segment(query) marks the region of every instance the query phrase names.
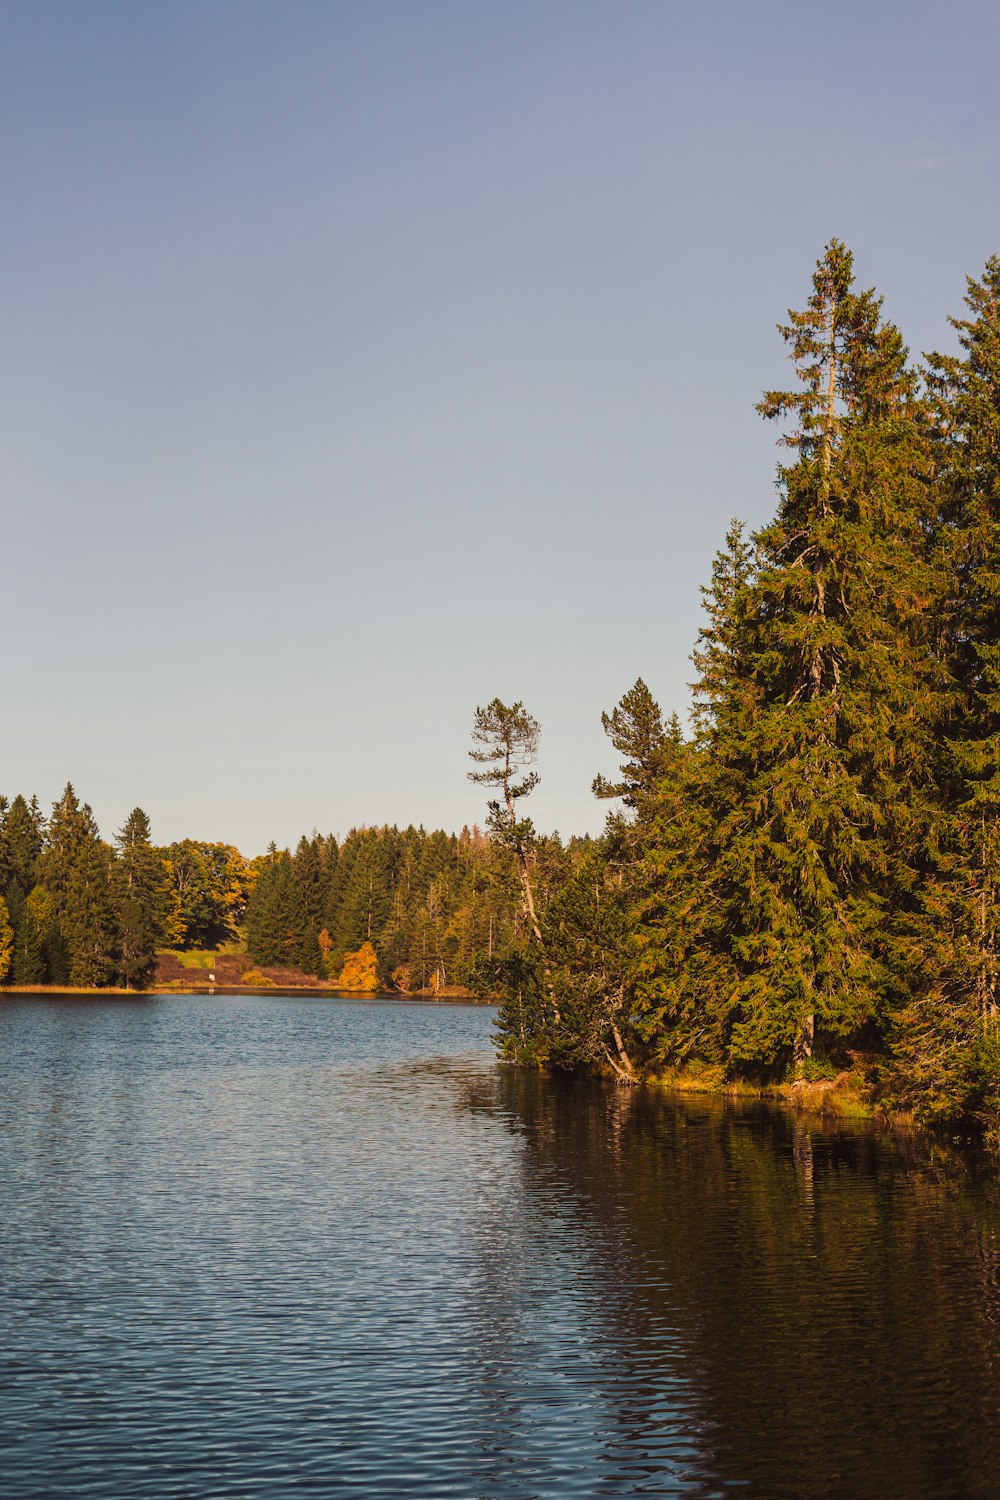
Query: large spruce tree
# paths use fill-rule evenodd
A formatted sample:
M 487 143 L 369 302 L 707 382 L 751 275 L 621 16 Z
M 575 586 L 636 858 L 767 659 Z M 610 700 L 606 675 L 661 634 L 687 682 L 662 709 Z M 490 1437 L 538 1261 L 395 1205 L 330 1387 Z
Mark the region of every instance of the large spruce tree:
M 125 987 L 139 989 L 147 988 L 156 970 L 157 948 L 169 930 L 175 904 L 175 895 L 166 862 L 151 845 L 149 820 L 143 809 L 135 808 L 116 837 L 117 851 L 113 881 L 118 929 L 117 953 L 119 982 Z
M 907 862 L 921 838 L 934 783 L 930 737 L 935 709 L 923 618 L 935 588 L 926 556 L 930 506 L 925 411 L 900 333 L 881 318 L 881 298 L 854 288 L 851 254 L 833 240 L 817 265 L 809 304 L 782 328 L 798 378 L 795 389 L 767 391 L 759 409 L 768 419 L 792 418 L 794 429 L 783 439 L 793 458 L 779 469 L 780 498 L 776 518 L 756 536 L 757 561 L 734 622 L 737 707 L 720 713 L 720 723 L 735 729 L 711 745 L 741 796 L 726 816 L 715 878 L 727 892 L 730 941 L 741 972 L 729 1051 L 737 1063 L 772 1066 L 790 1058 L 799 1073 L 812 1052 L 817 1031 L 842 1038 L 869 1021 L 884 1025 L 894 985 L 893 954 L 884 940 L 887 916 L 913 883 Z
M 941 1122 L 995 1121 L 1000 1113 L 1000 682 L 1000 258 L 990 258 L 980 279 L 967 280 L 967 318 L 953 319 L 960 353 L 929 356 L 929 381 L 934 417 L 933 458 L 939 524 L 936 533 L 941 578 L 935 655 L 948 668 L 950 692 L 942 696 L 937 748 L 949 810 L 937 829 L 935 866 L 923 884 L 924 921 L 914 928 L 910 968 L 922 978 L 895 1031 L 888 1080 L 890 1095 L 925 1119 Z
M 979 280 L 969 279 L 965 299 L 969 317 L 953 320 L 962 354 L 930 356 L 932 387 L 936 402 L 936 475 L 942 514 L 942 545 L 953 585 L 945 644 L 956 690 L 948 728 L 963 835 L 968 898 L 968 927 L 973 946 L 975 1005 L 981 1023 L 990 1024 L 1000 1013 L 1000 639 L 1000 257 L 993 256 Z

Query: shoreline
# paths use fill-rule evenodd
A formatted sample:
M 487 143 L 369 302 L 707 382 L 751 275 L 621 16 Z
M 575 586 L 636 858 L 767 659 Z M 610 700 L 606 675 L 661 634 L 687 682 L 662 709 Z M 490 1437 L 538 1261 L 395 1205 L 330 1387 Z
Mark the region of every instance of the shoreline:
M 759 1084 L 721 1077 L 721 1070 L 675 1070 L 641 1076 L 634 1084 L 661 1092 L 722 1101 L 762 1102 L 845 1127 L 855 1123 L 930 1140 L 943 1140 L 940 1132 L 915 1120 L 909 1112 L 887 1110 L 872 1098 L 871 1091 L 856 1071 L 841 1073 L 835 1079 L 796 1083 Z M 117 987 L 29 986 L 0 986 L 0 1004 L 6 996 L 36 999 L 127 1000 L 155 1000 L 178 996 L 331 999 L 355 1001 L 400 1002 L 416 1005 L 461 1004 L 495 1008 L 497 1001 L 468 995 L 440 995 L 385 991 L 374 992 L 337 990 L 330 986 L 249 986 L 170 983 L 139 991 Z M 588 1076 L 617 1082 L 610 1071 L 599 1068 Z M 972 1136 L 953 1139 L 953 1144 L 975 1146 L 979 1141 Z M 558 1070 L 538 1069 L 550 1077 L 559 1076 Z
M 766 1100 L 783 1104 L 796 1111 L 820 1115 L 844 1121 L 861 1120 L 872 1122 L 896 1120 L 900 1125 L 913 1123 L 910 1117 L 901 1113 L 897 1117 L 882 1109 L 870 1098 L 870 1090 L 856 1073 L 842 1073 L 833 1079 L 809 1082 L 756 1084 L 747 1081 L 708 1077 L 698 1073 L 679 1070 L 660 1074 L 652 1074 L 641 1081 L 653 1087 L 687 1095 L 703 1095 L 707 1097 L 750 1100 Z
M 404 1001 L 416 1004 L 462 1004 L 494 1006 L 495 1001 L 471 995 L 413 993 L 398 991 L 348 991 L 328 986 L 251 986 L 220 984 L 180 984 L 171 982 L 140 990 L 117 987 L 33 986 L 0 986 L 0 999 L 6 996 L 32 997 L 40 1000 L 63 997 L 122 999 L 142 999 L 165 998 L 174 995 L 251 995 L 264 998 L 325 997 L 356 1000 Z

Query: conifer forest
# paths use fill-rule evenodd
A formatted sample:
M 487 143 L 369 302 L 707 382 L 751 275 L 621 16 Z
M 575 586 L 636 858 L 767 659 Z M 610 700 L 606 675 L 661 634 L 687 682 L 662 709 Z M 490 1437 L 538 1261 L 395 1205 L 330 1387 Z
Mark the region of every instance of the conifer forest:
M 560 1070 L 601 1070 L 625 1082 L 684 1073 L 722 1081 L 811 1081 L 855 1066 L 880 1100 L 929 1124 L 997 1132 L 1000 1115 L 1000 257 L 968 282 L 954 352 L 913 359 L 875 291 L 858 288 L 850 251 L 833 239 L 816 265 L 806 303 L 779 327 L 790 361 L 787 389 L 765 391 L 757 409 L 782 443 L 775 515 L 755 534 L 734 519 L 706 579 L 689 718 L 665 715 L 641 679 L 602 718 L 619 770 L 593 783 L 610 810 L 602 837 L 563 840 L 536 832 L 526 809 L 538 776 L 539 726 L 524 704 L 494 700 L 474 713 L 470 777 L 485 789 L 485 831 L 439 832 L 381 827 L 302 837 L 295 849 L 248 859 L 229 846 L 187 841 L 154 848 L 146 815 L 137 808 L 110 845 L 70 786 L 47 818 L 34 799 L 3 800 L 0 827 L 0 977 L 6 984 L 149 985 L 159 949 L 244 944 L 249 961 L 336 979 L 369 944 L 380 986 L 427 993 L 453 984 L 498 999 L 497 1045 L 508 1061 Z

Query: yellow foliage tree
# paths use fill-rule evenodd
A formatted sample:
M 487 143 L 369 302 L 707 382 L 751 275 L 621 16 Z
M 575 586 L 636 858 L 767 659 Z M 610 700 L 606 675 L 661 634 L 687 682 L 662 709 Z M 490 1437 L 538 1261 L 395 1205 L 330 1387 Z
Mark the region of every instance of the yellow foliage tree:
M 48 892 L 41 886 L 35 886 L 26 899 L 26 905 L 32 915 L 38 933 L 44 935 L 51 924 L 53 917 L 52 902 Z
M 0 897 L 0 981 L 6 978 L 9 971 L 13 949 L 14 936 L 13 929 L 10 922 L 8 909 L 4 900 Z
M 339 988 L 355 992 L 374 993 L 378 988 L 378 961 L 376 953 L 370 942 L 365 942 L 359 950 L 347 953 L 337 984 Z

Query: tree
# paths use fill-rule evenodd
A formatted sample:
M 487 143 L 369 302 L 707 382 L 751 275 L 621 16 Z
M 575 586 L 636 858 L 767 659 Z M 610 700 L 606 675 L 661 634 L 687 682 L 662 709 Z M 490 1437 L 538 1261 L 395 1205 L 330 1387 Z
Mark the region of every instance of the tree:
M 600 773 L 593 781 L 593 793 L 598 798 L 620 800 L 640 824 L 648 822 L 655 797 L 658 778 L 661 772 L 668 735 L 676 739 L 681 735 L 679 724 L 675 719 L 668 730 L 664 725 L 660 709 L 643 680 L 639 678 L 610 714 L 602 712 L 602 725 L 615 748 L 625 759 L 620 767 L 621 777 L 616 783 L 609 782 Z
M 112 883 L 113 851 L 102 842 L 90 806 L 79 803 L 72 785 L 68 783 L 61 799 L 53 807 L 46 834 L 45 845 L 36 865 L 37 875 L 51 902 L 52 924 L 43 944 L 52 957 L 46 961 L 51 980 L 61 979 L 68 958 L 68 978 L 76 985 L 91 987 L 111 983 L 115 975 L 117 924 Z
M 178 900 L 167 864 L 151 844 L 149 819 L 142 809 L 135 808 L 116 837 L 118 851 L 114 866 L 114 893 L 118 916 L 118 979 L 126 988 L 145 989 L 155 973 L 157 948 L 175 923 Z
M 345 955 L 343 966 L 337 982 L 339 989 L 353 992 L 374 993 L 378 988 L 378 959 L 374 948 L 370 942 L 364 942 L 357 951 Z
M 256 963 L 267 966 L 294 964 L 301 948 L 303 919 L 299 906 L 291 859 L 287 851 L 272 854 L 259 874 L 253 890 L 247 914 L 246 929 L 248 951 Z
M 9 918 L 8 911 L 5 901 L 0 896 L 0 981 L 6 978 L 9 971 L 13 949 L 14 933 Z
M 796 459 L 779 469 L 781 495 L 776 519 L 756 537 L 757 561 L 733 620 L 740 677 L 735 704 L 712 704 L 730 733 L 720 749 L 743 794 L 723 823 L 718 877 L 729 894 L 727 920 L 740 977 L 729 1055 L 742 1063 L 773 1066 L 789 1056 L 799 1073 L 812 1052 L 817 1026 L 830 1037 L 845 1036 L 869 1019 L 886 1026 L 897 957 L 886 940 L 886 914 L 917 887 L 909 861 L 926 850 L 927 803 L 935 794 L 930 736 L 936 707 L 926 637 L 926 607 L 935 590 L 926 554 L 930 511 L 925 412 L 899 331 L 881 319 L 881 299 L 853 289 L 852 256 L 833 240 L 817 265 L 810 302 L 782 328 L 799 378 L 795 390 L 766 392 L 759 409 L 768 418 L 794 417 L 796 429 L 783 440 Z M 745 714 L 748 683 L 755 713 Z
M 939 534 L 953 591 L 946 617 L 946 651 L 956 691 L 946 729 L 954 767 L 967 907 L 965 926 L 972 944 L 976 1009 L 980 1025 L 987 1030 L 1000 1018 L 1000 716 L 1000 257 L 990 257 L 980 280 L 968 279 L 965 301 L 969 317 L 950 320 L 958 335 L 961 356 L 930 355 L 931 382 L 935 405 L 935 458 L 943 524 Z
M 295 959 L 298 966 L 307 972 L 317 973 L 323 960 L 318 943 L 318 935 L 321 929 L 325 889 L 324 872 L 319 837 L 309 839 L 302 835 L 292 859 L 292 871 L 301 922 L 301 937 Z
M 1000 416 L 1000 258 L 991 257 L 980 280 L 967 280 L 967 318 L 953 319 L 961 354 L 929 356 L 937 523 L 935 538 L 942 577 L 936 614 L 935 654 L 950 674 L 936 730 L 944 808 L 933 824 L 934 864 L 921 881 L 906 954 L 911 972 L 921 978 L 898 1016 L 882 1081 L 890 1101 L 913 1110 L 923 1121 L 952 1126 L 976 1122 L 993 1129 L 1000 1114 L 1000 920 Z
M 520 701 L 509 707 L 495 697 L 485 708 L 476 707 L 472 736 L 475 748 L 469 751 L 470 758 L 484 769 L 467 773 L 470 781 L 499 791 L 502 796 L 489 802 L 488 826 L 495 837 L 516 855 L 526 917 L 531 931 L 540 948 L 545 949 L 537 914 L 530 868 L 530 855 L 535 836 L 531 819 L 518 817 L 517 803 L 532 792 L 539 782 L 538 773 L 527 769 L 537 758 L 539 726 Z
M 70 951 L 70 980 L 75 985 L 83 987 L 100 987 L 113 982 L 118 966 L 118 925 L 114 893 L 114 852 L 94 835 L 84 841 L 72 866 L 60 921 Z
M 13 982 L 20 986 L 31 986 L 43 983 L 45 976 L 44 934 L 51 920 L 51 907 L 45 892 L 41 887 L 36 887 L 22 903 L 15 931 L 12 974 Z
M 67 783 L 62 798 L 54 804 L 47 831 L 44 848 L 38 859 L 37 872 L 39 883 L 43 884 L 50 896 L 55 914 L 59 919 L 65 907 L 75 867 L 87 845 L 98 839 L 98 829 L 89 805 L 80 804 L 71 783 Z
M 253 882 L 250 864 L 234 846 L 185 839 L 157 852 L 168 861 L 180 905 L 181 942 L 185 948 L 215 948 L 234 937 L 245 914 Z
M 34 799 L 30 805 L 20 793 L 5 810 L 0 828 L 0 891 L 8 893 L 12 884 L 16 882 L 22 895 L 27 895 L 34 883 L 36 864 L 42 849 L 44 823 Z
M 555 996 L 561 1023 L 549 1046 L 548 1060 L 558 1066 L 571 1068 L 594 1063 L 607 1064 L 624 1083 L 636 1082 L 636 1073 L 621 1031 L 632 1019 L 628 906 L 621 869 L 608 860 L 609 839 L 592 845 L 580 862 L 576 864 L 547 908 L 546 989 Z

